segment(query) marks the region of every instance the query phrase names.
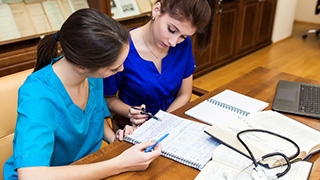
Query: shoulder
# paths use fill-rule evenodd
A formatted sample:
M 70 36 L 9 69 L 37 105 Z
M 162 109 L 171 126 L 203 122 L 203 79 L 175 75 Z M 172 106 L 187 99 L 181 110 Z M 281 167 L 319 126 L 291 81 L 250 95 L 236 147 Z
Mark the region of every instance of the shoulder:
M 46 65 L 46 67 L 43 68 L 29 75 L 21 87 L 19 91 L 23 91 L 32 92 L 37 91 L 35 92 L 45 89 L 50 88 L 51 80 L 51 78 L 50 78 L 52 75 Z
M 46 101 L 49 99 L 56 99 L 57 93 L 58 95 L 57 90 L 59 87 L 58 78 L 53 72 L 48 65 L 40 70 L 37 71 L 28 76 L 26 80 L 23 84 L 19 89 L 18 93 L 19 97 L 19 101 L 29 99 L 33 101 L 36 101 L 41 102 Z

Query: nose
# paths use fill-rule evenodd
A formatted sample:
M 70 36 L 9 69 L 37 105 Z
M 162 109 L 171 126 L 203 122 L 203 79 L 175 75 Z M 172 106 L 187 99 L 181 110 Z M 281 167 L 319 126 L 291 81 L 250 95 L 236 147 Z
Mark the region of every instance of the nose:
M 122 64 L 118 70 L 117 72 L 120 72 L 124 70 L 124 65 Z
M 171 47 L 175 47 L 178 42 L 179 36 L 175 35 L 172 35 L 169 39 L 169 44 Z

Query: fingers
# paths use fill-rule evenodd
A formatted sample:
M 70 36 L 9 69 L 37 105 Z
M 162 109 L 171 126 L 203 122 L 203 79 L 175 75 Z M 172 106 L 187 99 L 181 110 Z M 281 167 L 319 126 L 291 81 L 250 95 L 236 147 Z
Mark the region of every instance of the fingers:
M 147 118 L 139 119 L 130 118 L 130 122 L 131 122 L 133 126 L 139 127 L 139 125 L 140 125 L 147 121 Z
M 124 131 L 121 129 L 119 129 L 116 133 L 116 138 L 121 141 L 122 141 L 124 137 Z
M 133 127 L 128 125 L 126 125 L 124 129 L 124 137 L 125 137 L 132 134 L 133 132 Z
M 140 109 L 145 110 L 146 108 L 145 104 L 142 104 L 140 107 Z
M 135 107 L 130 107 L 129 109 L 129 113 L 128 115 L 130 119 L 130 121 L 132 124 L 134 129 L 138 128 L 138 126 L 142 124 L 147 120 L 149 116 L 146 114 L 141 114 L 141 112 L 144 112 L 146 107 L 145 106 L 143 103 L 140 107 L 134 106 Z
M 139 144 L 138 145 L 141 150 L 143 150 L 150 146 L 154 145 L 156 142 L 156 140 L 151 140 L 153 141 L 146 141 Z
M 123 130 L 121 129 L 119 129 L 116 133 L 116 139 L 120 139 L 118 140 L 123 141 L 124 137 L 125 137 L 132 134 L 133 132 L 133 127 L 128 125 L 127 124 Z
M 154 159 L 159 156 L 160 156 L 162 148 L 161 142 L 160 142 L 153 148 L 154 149 L 146 153 L 149 157 L 150 159 Z M 139 144 L 142 146 L 139 148 L 143 148 L 140 150 L 144 151 L 142 152 L 145 153 L 144 150 L 149 147 L 155 144 L 156 143 L 155 139 L 154 141 L 149 141 Z

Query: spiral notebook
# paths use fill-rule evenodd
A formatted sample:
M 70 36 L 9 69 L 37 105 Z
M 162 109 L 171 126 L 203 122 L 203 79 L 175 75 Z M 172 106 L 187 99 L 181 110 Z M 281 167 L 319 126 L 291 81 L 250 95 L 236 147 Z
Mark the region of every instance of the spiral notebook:
M 241 119 L 247 116 L 253 112 L 258 112 L 264 109 L 268 106 L 268 103 L 227 89 L 222 92 L 204 101 L 192 108 L 184 113 L 189 116 L 207 123 L 211 125 L 218 123 L 224 123 L 231 120 L 237 119 Z
M 211 158 L 213 153 L 216 148 L 220 143 L 212 138 L 207 134 L 203 131 L 210 126 L 197 122 L 185 119 L 160 110 L 156 115 L 158 117 L 163 121 L 158 121 L 152 118 L 143 124 L 136 130 L 130 135 L 124 138 L 125 141 L 135 144 L 138 144 L 145 141 L 153 140 L 157 140 L 165 134 L 169 133 L 169 135 L 161 142 L 162 146 L 162 150 L 161 155 L 191 167 L 201 170 L 205 165 Z

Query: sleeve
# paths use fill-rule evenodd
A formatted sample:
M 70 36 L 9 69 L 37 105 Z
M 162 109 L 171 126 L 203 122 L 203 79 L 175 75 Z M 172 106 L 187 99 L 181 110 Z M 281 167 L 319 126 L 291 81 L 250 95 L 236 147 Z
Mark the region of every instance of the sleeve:
M 122 75 L 123 73 L 121 72 L 119 72 L 109 77 L 103 79 L 103 87 L 104 95 L 115 95 L 120 87 L 122 79 Z
M 52 98 L 52 92 L 48 91 L 48 89 L 40 86 L 34 86 L 34 83 L 32 86 L 28 85 L 24 85 L 19 91 L 17 124 L 16 125 L 14 141 L 14 149 L 15 169 L 23 167 L 44 166 L 50 166 L 51 158 L 54 150 L 55 132 L 54 134 L 55 125 L 49 119 L 56 119 L 47 117 L 57 117 L 56 109 L 50 101 L 50 95 Z
M 183 78 L 185 79 L 191 76 L 195 70 L 196 68 L 196 66 L 194 58 L 192 49 L 192 45 L 191 38 L 189 37 L 185 40 L 186 42 L 186 46 L 185 50 L 186 54 L 186 59 L 185 70 Z

